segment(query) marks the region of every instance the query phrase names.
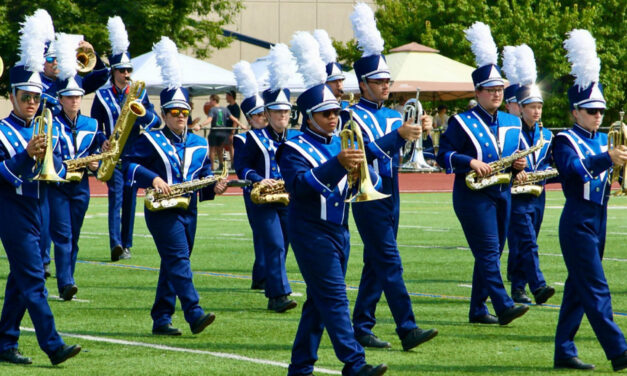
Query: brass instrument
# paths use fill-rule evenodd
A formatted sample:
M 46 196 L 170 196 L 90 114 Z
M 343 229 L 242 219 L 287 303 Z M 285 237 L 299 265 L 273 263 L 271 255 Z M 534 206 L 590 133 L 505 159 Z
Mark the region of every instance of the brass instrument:
M 434 129 L 436 128 L 434 128 L 431 133 L 432 141 L 433 142 L 434 154 L 435 155 L 437 156 L 439 149 L 440 137 L 442 133 L 442 129 L 440 128 Z
M 341 141 L 342 149 L 353 148 L 357 145 L 357 149 L 364 151 L 364 158 L 359 167 L 359 181 L 354 180 L 353 170 L 348 172 L 348 184 L 349 188 L 353 188 L 358 183 L 356 194 L 344 201 L 347 202 L 361 202 L 377 200 L 386 198 L 391 196 L 388 194 L 383 194 L 377 191 L 374 187 L 371 180 L 367 160 L 365 154 L 365 150 L 362 133 L 360 127 L 353 118 L 353 110 L 349 109 L 350 120 L 344 125 L 342 130 L 339 134 Z
M 544 188 L 542 185 L 534 184 L 545 180 L 550 179 L 559 175 L 558 170 L 554 169 L 547 169 L 547 170 L 532 172 L 527 174 L 527 179 L 523 182 L 514 181 L 511 190 L 511 194 L 531 194 L 537 197 L 540 196 Z
M 151 211 L 158 211 L 166 209 L 175 208 L 187 209 L 191 198 L 187 194 L 208 186 L 213 184 L 228 177 L 228 171 L 225 163 L 221 175 L 215 176 L 211 176 L 203 178 L 171 185 L 170 187 L 171 191 L 169 194 L 166 194 L 151 188 L 147 188 L 145 192 L 145 207 Z
M 134 81 L 131 85 L 125 101 L 115 125 L 114 129 L 109 139 L 110 147 L 108 151 L 102 154 L 103 158 L 97 174 L 97 178 L 104 182 L 108 181 L 111 177 L 115 167 L 123 150 L 125 144 L 135 122 L 137 117 L 141 117 L 146 114 L 146 110 L 142 104 L 138 100 L 145 87 L 144 81 Z
M 517 160 L 535 152 L 543 147 L 547 141 L 543 137 L 542 128 L 540 134 L 541 136 L 539 142 L 535 145 L 522 151 L 519 151 L 507 157 L 502 158 L 488 164 L 491 167 L 492 171 L 489 175 L 482 177 L 478 177 L 476 171 L 473 170 L 467 173 L 465 180 L 468 187 L 472 190 L 479 190 L 489 186 L 500 184 L 508 184 L 511 180 L 511 172 L 505 173 L 503 171 L 512 165 Z M 543 124 L 539 121 L 538 125 L 541 129 Z
M 43 105 L 43 112 L 33 120 L 33 137 L 37 135 L 45 135 L 46 139 L 46 150 L 43 158 L 38 158 L 36 162 L 36 170 L 39 170 L 38 174 L 32 179 L 35 180 L 49 182 L 66 182 L 66 180 L 58 176 L 54 166 L 53 151 L 53 126 L 52 113 L 50 109 L 46 107 L 46 101 L 44 98 Z
M 412 142 L 408 142 L 407 145 L 410 151 L 408 152 L 409 156 L 406 161 L 400 167 L 401 171 L 422 172 L 436 172 L 440 171 L 439 168 L 429 165 L 424 158 L 423 149 L 423 139 L 425 135 L 424 133 L 423 136 Z M 422 103 L 419 100 L 420 89 L 417 89 L 416 98 L 409 99 L 405 104 L 403 108 L 403 121 L 408 121 L 413 118 L 414 124 L 419 124 L 423 111 Z
M 1 57 L 0 59 L 0 77 L 2 76 L 4 69 L 3 61 Z
M 258 204 L 280 203 L 287 206 L 289 203 L 289 195 L 285 189 L 285 184 L 284 180 L 278 180 L 274 186 L 267 185 L 263 185 L 258 182 L 254 183 L 251 191 L 250 198 L 253 203 Z
M 627 146 L 627 125 L 623 123 L 624 111 L 619 112 L 620 119 L 612 124 L 608 133 L 608 148 L 611 150 L 618 147 L 621 148 Z M 619 196 L 627 195 L 627 169 L 623 166 L 614 166 L 611 178 L 611 183 L 618 182 L 620 183 L 620 189 L 613 194 Z
M 64 162 L 66 166 L 66 179 L 69 181 L 81 181 L 84 173 L 83 169 L 87 167 L 90 163 L 96 161 L 100 161 L 111 156 L 110 153 L 106 153 L 90 155 L 80 158 L 65 160 Z
M 80 73 L 86 73 L 91 72 L 94 68 L 96 64 L 96 56 L 93 50 L 82 47 L 79 47 L 77 50 L 76 58 L 78 65 L 77 71 Z

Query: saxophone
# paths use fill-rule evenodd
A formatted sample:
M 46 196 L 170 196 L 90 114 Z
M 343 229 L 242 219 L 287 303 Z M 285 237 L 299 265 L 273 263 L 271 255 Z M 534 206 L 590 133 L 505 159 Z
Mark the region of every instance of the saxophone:
M 284 180 L 278 180 L 274 186 L 267 185 L 263 185 L 258 182 L 254 183 L 250 195 L 252 203 L 259 204 L 280 203 L 287 206 L 289 203 L 289 195 L 285 189 L 285 184 Z
M 535 145 L 525 150 L 517 152 L 507 157 L 502 158 L 488 164 L 491 167 L 492 171 L 489 175 L 479 178 L 474 170 L 467 173 L 465 180 L 468 187 L 472 190 L 479 190 L 493 185 L 502 184 L 508 184 L 511 180 L 511 172 L 504 173 L 504 170 L 508 168 L 518 159 L 523 158 L 541 149 L 547 142 L 543 137 L 541 130 L 540 134 L 541 136 L 539 142 Z M 538 126 L 542 127 L 541 121 Z
M 166 209 L 175 208 L 187 209 L 191 198 L 187 194 L 208 186 L 213 184 L 228 177 L 228 171 L 225 163 L 220 176 L 211 176 L 171 185 L 170 187 L 171 191 L 168 195 L 151 188 L 147 188 L 145 192 L 145 207 L 151 211 L 158 211 Z
M 66 180 L 75 182 L 81 181 L 84 173 L 84 169 L 92 162 L 96 161 L 100 161 L 111 156 L 108 152 L 100 154 L 96 154 L 80 158 L 65 160 L 64 163 L 66 166 Z
M 541 194 L 543 190 L 543 186 L 534 183 L 536 183 L 558 176 L 559 174 L 558 170 L 554 169 L 546 169 L 548 170 L 538 171 L 527 174 L 527 180 L 521 182 L 515 181 L 511 189 L 511 194 L 531 194 L 537 197 Z
M 141 95 L 145 87 L 144 81 L 134 81 L 131 85 L 125 101 L 115 125 L 114 129 L 109 139 L 110 147 L 109 151 L 102 153 L 100 159 L 102 162 L 98 170 L 97 178 L 104 182 L 108 181 L 111 177 L 120 157 L 127 139 L 137 118 L 146 115 L 146 109 L 138 99 Z M 75 166 L 82 162 L 82 167 L 87 166 L 92 160 L 87 161 L 75 162 Z

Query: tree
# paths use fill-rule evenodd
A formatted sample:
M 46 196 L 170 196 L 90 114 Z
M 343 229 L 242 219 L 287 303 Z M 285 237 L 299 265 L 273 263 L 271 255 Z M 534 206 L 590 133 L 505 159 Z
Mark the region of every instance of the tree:
M 128 32 L 130 44 L 129 50 L 132 56 L 137 56 L 150 50 L 153 44 L 163 35 L 170 37 L 180 49 L 191 48 L 198 57 L 208 57 L 212 49 L 226 47 L 232 39 L 222 36 L 221 27 L 227 24 L 234 23 L 235 17 L 242 8 L 241 0 L 160 0 L 156 1 L 142 0 L 127 1 L 115 0 L 106 1 L 96 0 L 12 0 L 0 5 L 0 16 L 9 22 L 0 23 L 0 53 L 7 69 L 18 60 L 18 44 L 20 24 L 26 15 L 32 15 L 37 8 L 46 9 L 52 17 L 56 32 L 64 32 L 84 35 L 86 40 L 91 43 L 99 54 L 104 55 L 110 52 L 110 48 L 106 26 L 108 18 L 115 15 L 121 16 Z M 1 92 L 7 93 L 8 76 L 5 72 L 2 78 Z

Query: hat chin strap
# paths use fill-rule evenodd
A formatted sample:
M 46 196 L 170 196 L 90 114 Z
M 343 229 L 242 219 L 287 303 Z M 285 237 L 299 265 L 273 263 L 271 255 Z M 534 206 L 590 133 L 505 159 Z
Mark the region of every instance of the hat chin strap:
M 366 77 L 362 77 L 362 80 L 365 85 L 367 91 L 372 98 L 373 98 L 372 101 L 377 103 L 381 103 L 384 101 L 381 101 L 377 100 L 375 95 L 368 84 L 367 79 Z
M 14 112 L 16 112 L 19 117 L 25 120 L 27 124 L 31 122 L 32 121 L 34 117 L 26 117 L 21 111 L 19 105 L 17 101 L 18 101 L 16 94 L 16 89 L 13 89 L 13 98 Z
M 274 126 L 270 113 L 268 109 L 264 109 L 265 114 L 266 113 L 268 121 L 268 126 L 273 129 L 272 130 L 278 134 L 280 132 L 277 132 Z M 286 132 L 287 128 L 280 133 L 284 136 L 286 135 Z
M 314 128 L 320 132 L 322 134 L 327 136 L 331 136 L 333 134 L 332 132 L 328 132 L 323 129 L 322 128 L 314 119 L 312 113 L 308 111 L 307 114 L 310 121 Z

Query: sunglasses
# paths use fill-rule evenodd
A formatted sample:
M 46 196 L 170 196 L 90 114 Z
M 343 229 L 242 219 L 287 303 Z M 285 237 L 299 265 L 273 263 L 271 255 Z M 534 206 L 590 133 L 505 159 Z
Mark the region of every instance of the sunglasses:
M 52 63 L 56 61 L 58 59 L 55 57 L 46 57 L 45 59 L 46 63 Z
M 133 68 L 116 68 L 119 72 L 124 73 L 129 72 L 127 73 L 131 73 L 133 72 Z
M 40 94 L 33 94 L 23 93 L 20 98 L 21 102 L 27 103 L 31 101 L 32 100 L 36 103 L 40 102 L 41 96 Z
M 341 109 L 330 109 L 332 110 L 327 110 L 319 112 L 317 112 L 323 116 L 323 117 L 328 118 L 332 116 L 330 115 L 339 116 L 340 110 Z
M 604 115 L 605 109 L 593 108 L 585 108 L 586 112 L 590 115 L 595 115 L 598 113 L 600 113 L 602 115 Z
M 189 110 L 185 109 L 176 109 L 176 108 L 168 111 L 172 117 L 180 117 L 178 116 L 182 114 L 185 117 L 189 116 L 190 112 Z

